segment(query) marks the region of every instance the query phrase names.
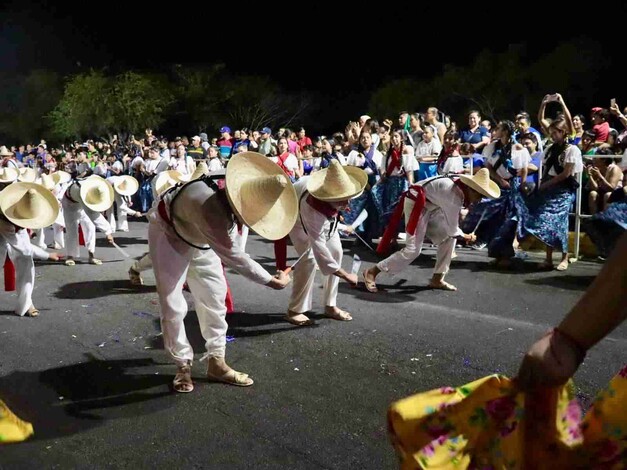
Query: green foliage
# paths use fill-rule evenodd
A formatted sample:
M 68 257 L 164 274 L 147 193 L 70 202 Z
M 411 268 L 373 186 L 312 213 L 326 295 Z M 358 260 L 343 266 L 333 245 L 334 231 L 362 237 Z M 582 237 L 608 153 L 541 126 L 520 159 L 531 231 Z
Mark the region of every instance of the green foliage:
M 65 138 L 78 138 L 110 135 L 124 131 L 139 133 L 147 128 L 155 128 L 165 121 L 167 107 L 172 103 L 172 94 L 163 80 L 133 72 L 126 72 L 116 77 L 108 77 L 101 71 L 93 71 L 77 75 L 68 79 L 63 97 L 50 116 L 56 133 Z

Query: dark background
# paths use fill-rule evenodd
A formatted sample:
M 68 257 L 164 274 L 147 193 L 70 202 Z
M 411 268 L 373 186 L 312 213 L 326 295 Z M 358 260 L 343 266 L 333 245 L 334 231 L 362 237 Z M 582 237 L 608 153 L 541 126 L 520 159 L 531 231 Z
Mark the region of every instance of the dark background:
M 180 2 L 144 4 L 128 2 L 66 2 L 57 4 L 14 0 L 5 3 L 0 12 L 0 72 L 26 73 L 33 68 L 47 68 L 65 75 L 105 66 L 112 73 L 124 70 L 167 70 L 172 64 L 193 65 L 224 63 L 230 72 L 270 76 L 287 91 L 307 91 L 333 104 L 320 114 L 320 131 L 329 123 L 353 119 L 367 111 L 368 101 L 373 91 L 390 80 L 403 77 L 428 79 L 440 74 L 445 64 L 468 65 L 481 50 L 504 51 L 512 44 L 526 44 L 526 60 L 533 60 L 554 49 L 558 43 L 582 37 L 601 44 L 608 62 L 616 65 L 616 71 L 600 78 L 601 86 L 589 96 L 570 101 L 573 113 L 587 112 L 591 106 L 609 106 L 609 97 L 616 97 L 621 105 L 623 30 L 622 21 L 625 5 L 605 1 L 590 18 L 583 9 L 537 5 L 493 5 L 440 3 L 428 6 L 418 2 L 392 4 L 384 3 L 342 5 L 318 3 L 293 4 L 287 8 L 267 3 Z

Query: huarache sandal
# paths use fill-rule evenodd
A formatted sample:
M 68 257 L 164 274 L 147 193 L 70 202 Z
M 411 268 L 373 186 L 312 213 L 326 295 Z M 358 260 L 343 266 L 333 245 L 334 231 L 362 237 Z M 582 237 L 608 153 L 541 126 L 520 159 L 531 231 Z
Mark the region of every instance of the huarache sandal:
M 75 262 L 73 259 L 66 259 L 64 263 L 67 266 L 75 266 L 76 263 Z
M 33 306 L 31 306 L 27 311 L 25 314 L 25 316 L 30 317 L 35 317 L 39 316 L 39 310 Z
M 247 374 L 236 371 L 232 369 L 220 376 L 216 376 L 211 374 L 207 371 L 207 377 L 209 381 L 214 382 L 226 383 L 226 384 L 243 387 L 251 386 L 254 382 Z
M 449 291 L 457 291 L 457 288 L 453 285 L 442 280 L 439 284 L 429 283 L 428 287 L 433 289 L 437 289 Z
M 173 381 L 173 387 L 176 392 L 181 393 L 189 393 L 193 391 L 194 387 L 193 382 L 191 376 L 191 365 L 186 365 L 178 368 L 177 372 Z
M 141 276 L 140 272 L 139 272 L 130 267 L 128 273 L 131 285 L 139 286 L 143 285 L 143 280 Z
M 336 309 L 332 310 L 325 310 L 325 316 L 339 321 L 352 321 L 353 319 L 350 313 L 336 307 Z
M 314 320 L 311 319 L 305 315 L 301 313 L 297 313 L 288 311 L 288 313 L 282 318 L 288 322 L 296 326 L 309 326 L 315 324 Z
M 366 288 L 369 292 L 374 293 L 378 292 L 378 289 L 376 284 L 374 280 L 368 278 L 367 276 L 370 270 L 366 270 L 362 273 L 362 277 Z
M 97 258 L 90 258 L 89 261 L 90 264 L 98 265 L 102 265 L 103 261 Z
M 568 269 L 569 265 L 569 260 L 567 259 L 562 261 L 558 264 L 558 265 L 556 269 L 559 271 L 564 271 Z

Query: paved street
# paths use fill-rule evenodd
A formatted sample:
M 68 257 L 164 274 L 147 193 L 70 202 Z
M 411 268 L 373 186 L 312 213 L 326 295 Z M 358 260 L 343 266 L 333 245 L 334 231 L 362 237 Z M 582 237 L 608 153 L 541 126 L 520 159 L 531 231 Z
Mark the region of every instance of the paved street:
M 301 469 L 396 469 L 396 459 L 386 433 L 386 409 L 394 400 L 444 385 L 460 385 L 495 372 L 513 377 L 525 349 L 548 328 L 558 322 L 581 295 L 601 267 L 597 262 L 577 262 L 566 272 L 535 272 L 535 261 L 527 261 L 520 272 L 506 273 L 490 270 L 486 253 L 460 249 L 447 280 L 460 288 L 458 293 L 426 290 L 435 251 L 429 248 L 407 271 L 396 277 L 381 276 L 379 281 L 387 291 L 376 295 L 341 284 L 338 305 L 354 314 L 353 322 L 339 322 L 318 316 L 315 327 L 299 328 L 280 320 L 287 307 L 289 288 L 279 292 L 252 283 L 227 269 L 237 312 L 229 316 L 227 361 L 237 369 L 251 374 L 256 382 L 252 388 L 238 388 L 203 381 L 203 362 L 194 362 L 195 390 L 190 395 L 171 394 L 169 386 L 175 370 L 163 349 L 159 323 L 159 311 L 152 273 L 145 275 L 146 286 L 131 288 L 126 275 L 131 262 L 105 243 L 100 233 L 97 253 L 105 262 L 101 267 L 78 263 L 74 268 L 38 262 L 34 302 L 41 311 L 40 318 L 20 318 L 12 314 L 15 296 L 5 292 L 0 317 L 0 396 L 16 414 L 34 424 L 35 436 L 25 443 L 0 447 L 0 468 L 158 468 Z M 588 402 L 625 361 L 627 328 L 625 324 L 592 350 L 575 378 L 582 400 Z M 134 257 L 147 251 L 146 222 L 132 222 L 130 233 L 117 233 L 116 241 Z M 270 270 L 274 266 L 272 244 L 251 235 L 247 251 Z M 193 310 L 185 322 L 198 359 L 204 346 Z M 350 269 L 350 256 L 356 251 L 369 266 L 375 259 L 363 246 L 346 245 L 345 268 Z M 321 313 L 320 295 L 314 306 Z

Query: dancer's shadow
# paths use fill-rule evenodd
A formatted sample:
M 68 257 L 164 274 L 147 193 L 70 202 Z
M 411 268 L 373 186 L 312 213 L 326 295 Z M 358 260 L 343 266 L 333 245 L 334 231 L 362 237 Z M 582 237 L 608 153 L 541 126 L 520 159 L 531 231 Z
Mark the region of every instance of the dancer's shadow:
M 581 276 L 575 275 L 563 274 L 561 275 L 544 277 L 535 279 L 529 279 L 525 280 L 526 283 L 536 285 L 543 285 L 555 287 L 563 289 L 585 291 L 592 283 L 596 277 L 595 275 L 585 275 Z
M 132 286 L 128 280 L 124 279 L 120 280 L 112 280 L 90 281 L 70 283 L 62 285 L 53 295 L 57 298 L 66 299 L 90 299 L 123 294 L 139 294 L 156 292 L 156 286 L 152 285 Z
M 424 291 L 432 289 L 424 285 L 420 286 L 416 285 L 410 286 L 403 285 L 408 281 L 405 279 L 400 279 L 393 284 L 387 284 L 377 283 L 378 292 L 372 293 L 366 289 L 361 278 L 357 287 L 352 287 L 346 283 L 339 283 L 339 292 L 350 295 L 356 298 L 367 302 L 388 303 L 402 303 L 415 300 L 415 294 Z
M 107 419 L 125 418 L 159 412 L 175 403 L 164 398 L 171 395 L 169 385 L 171 376 L 155 374 L 155 367 L 159 365 L 151 359 L 109 360 L 100 360 L 91 355 L 86 355 L 88 360 L 82 363 L 50 369 L 40 372 L 17 371 L 0 378 L 0 396 L 19 417 L 33 424 L 36 439 L 48 439 L 76 433 L 98 426 Z
M 116 244 L 122 247 L 130 246 L 135 245 L 147 245 L 148 243 L 147 238 L 135 237 L 121 236 L 117 236 L 114 232 L 114 240 Z M 96 246 L 101 247 L 112 247 L 105 238 L 97 238 L 96 242 Z

